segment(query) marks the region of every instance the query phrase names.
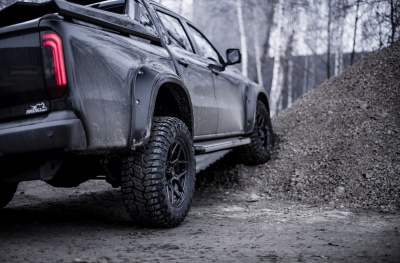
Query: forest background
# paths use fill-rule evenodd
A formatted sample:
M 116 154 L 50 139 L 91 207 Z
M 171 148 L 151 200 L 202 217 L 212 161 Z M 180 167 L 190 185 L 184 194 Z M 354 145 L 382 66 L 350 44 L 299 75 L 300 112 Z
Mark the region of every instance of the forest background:
M 276 115 L 279 111 L 288 107 L 299 97 L 318 86 L 327 79 L 339 74 L 347 67 L 353 64 L 367 54 L 379 50 L 384 47 L 393 44 L 400 39 L 400 0 L 222 0 L 218 1 L 212 0 L 157 0 L 162 4 L 167 6 L 194 22 L 212 42 L 222 55 L 227 48 L 240 48 L 242 52 L 242 63 L 240 67 L 244 75 L 264 86 L 270 96 L 271 114 Z

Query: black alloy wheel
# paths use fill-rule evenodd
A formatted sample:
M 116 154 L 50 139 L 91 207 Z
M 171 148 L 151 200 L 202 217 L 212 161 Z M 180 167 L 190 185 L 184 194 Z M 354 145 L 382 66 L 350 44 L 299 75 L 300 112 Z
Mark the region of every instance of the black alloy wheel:
M 147 144 L 135 150 L 129 157 L 122 160 L 122 179 L 121 187 L 124 203 L 127 211 L 131 218 L 136 224 L 141 225 L 155 227 L 174 227 L 182 223 L 188 213 L 194 192 L 195 186 L 195 161 L 192 138 L 190 132 L 185 124 L 181 120 L 171 117 L 155 117 L 152 124 L 151 134 Z
M 256 128 L 258 132 L 258 139 L 259 139 L 263 149 L 264 149 L 268 152 L 271 152 L 273 144 L 273 136 L 271 127 L 270 123 L 269 114 L 268 116 L 259 112 L 257 112 L 256 119 Z
M 166 185 L 167 195 L 170 202 L 174 207 L 179 207 L 183 202 L 185 197 L 186 185 L 186 181 L 188 174 L 188 151 L 185 145 L 182 141 L 175 141 L 170 147 L 167 158 L 166 181 Z
M 273 138 L 273 133 L 271 121 L 269 113 L 266 106 L 262 101 L 258 101 L 257 105 L 254 128 L 250 135 L 251 143 L 235 149 L 236 154 L 243 163 L 247 165 L 256 165 L 261 164 L 267 162 L 270 158 L 274 143 Z

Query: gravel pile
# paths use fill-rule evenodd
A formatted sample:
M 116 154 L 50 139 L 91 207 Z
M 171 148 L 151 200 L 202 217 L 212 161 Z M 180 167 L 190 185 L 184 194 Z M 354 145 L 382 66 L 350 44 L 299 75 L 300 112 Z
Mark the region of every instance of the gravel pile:
M 249 167 L 234 164 L 234 157 L 230 155 L 209 168 L 198 176 L 198 187 L 214 184 L 224 187 L 239 187 L 256 191 L 263 196 L 295 200 L 313 204 L 327 204 L 340 207 L 362 208 L 390 212 L 400 209 L 400 43 L 366 57 L 358 63 L 341 74 L 332 78 L 313 91 L 307 94 L 295 102 L 292 107 L 279 113 L 273 120 L 273 125 L 276 136 L 276 146 L 271 160 L 266 164 L 256 167 Z

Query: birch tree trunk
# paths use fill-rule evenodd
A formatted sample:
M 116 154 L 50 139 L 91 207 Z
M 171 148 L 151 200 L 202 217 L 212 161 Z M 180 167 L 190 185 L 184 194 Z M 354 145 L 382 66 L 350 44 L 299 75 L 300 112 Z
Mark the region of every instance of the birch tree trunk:
M 292 105 L 293 101 L 293 62 L 292 57 L 291 55 L 288 65 L 288 96 L 287 107 L 290 107 Z
M 323 6 L 326 6 L 326 4 L 319 0 L 309 0 L 308 5 L 305 12 L 307 15 L 307 24 L 306 39 L 308 47 L 312 53 L 305 60 L 305 65 L 307 71 L 303 72 L 307 76 L 306 80 L 306 84 L 303 88 L 303 95 L 315 87 L 317 81 L 316 66 L 317 61 L 319 57 L 323 57 L 317 55 L 317 50 L 319 49 L 322 42 L 321 37 L 322 36 L 321 31 L 325 30 L 325 17 L 320 10 L 323 10 Z
M 292 102 L 291 95 L 292 97 L 292 77 L 291 75 L 293 72 L 292 54 L 293 46 L 294 31 L 291 23 L 285 23 L 287 24 L 283 27 L 287 29 L 289 28 L 290 32 L 288 36 L 286 31 L 285 38 L 285 48 L 283 54 L 281 55 L 282 81 L 282 89 L 280 101 L 278 108 L 279 111 L 286 108 L 290 106 Z M 286 12 L 284 16 L 291 16 L 288 14 L 292 14 L 291 10 L 290 12 Z M 292 22 L 293 20 L 289 21 Z
M 336 52 L 335 53 L 335 68 L 334 75 L 338 75 L 343 69 L 343 39 L 344 23 L 344 19 L 345 13 L 343 5 L 343 0 L 338 0 L 338 4 L 337 9 L 338 15 L 336 20 L 337 26 L 336 34 L 335 39 Z
M 390 24 L 390 31 L 391 29 L 389 40 L 389 44 L 394 44 L 397 39 L 396 36 L 398 33 L 397 31 L 400 29 L 400 1 L 398 0 L 389 0 L 390 10 L 390 14 L 388 15 Z
M 356 9 L 354 25 L 353 41 L 352 46 L 352 50 L 350 62 L 350 65 L 353 65 L 354 63 L 355 50 L 356 42 L 357 32 L 358 26 L 359 14 L 360 0 L 357 0 L 356 3 Z
M 254 42 L 255 54 L 256 65 L 257 77 L 257 81 L 262 87 L 263 85 L 263 80 L 262 67 L 260 49 L 259 37 L 258 26 L 260 22 L 259 16 L 257 10 L 258 10 L 257 6 L 252 8 L 254 20 L 253 25 Z
M 267 7 L 269 8 L 266 12 L 266 18 L 265 33 L 266 33 L 264 41 L 262 47 L 261 66 L 265 65 L 268 55 L 270 47 L 270 40 L 272 25 L 273 25 L 276 8 L 277 0 L 270 0 L 269 3 L 271 6 Z M 266 0 L 262 0 L 260 1 L 264 1 Z
M 316 85 L 317 81 L 317 63 L 317 56 L 314 52 L 312 56 L 312 62 L 311 60 L 312 66 L 311 64 L 312 72 L 312 78 L 311 78 L 309 87 L 312 89 L 314 89 Z M 309 88 L 308 90 L 310 90 Z
M 303 77 L 303 85 L 302 94 L 305 94 L 307 92 L 309 79 L 309 61 L 310 59 L 308 55 L 307 54 L 304 58 L 304 62 Z
M 241 47 L 242 57 L 242 72 L 245 77 L 248 77 L 248 56 L 246 36 L 244 26 L 243 9 L 242 0 L 237 0 L 237 10 L 239 27 L 239 31 Z
M 286 107 L 290 107 L 292 105 L 293 95 L 293 47 L 296 28 L 298 21 L 298 17 L 299 11 L 298 7 L 294 1 L 290 6 L 289 11 L 286 16 L 290 17 L 286 26 L 286 27 L 289 32 L 287 33 L 287 37 L 285 53 L 285 58 L 287 67 L 284 74 L 287 74 L 287 103 Z
M 332 13 L 332 5 L 331 0 L 328 0 L 328 14 L 327 33 L 327 64 L 326 62 L 327 70 L 327 79 L 329 79 L 331 75 L 330 70 L 331 72 L 331 39 L 332 39 L 331 35 L 331 31 Z
M 293 72 L 293 55 L 292 57 L 293 49 L 294 37 L 296 30 L 296 25 L 298 21 L 298 7 L 296 1 L 286 1 L 280 0 L 278 4 L 278 8 L 276 12 L 277 16 L 278 35 L 277 36 L 279 43 L 274 45 L 277 49 L 274 53 L 274 63 L 273 80 L 271 90 L 271 104 L 275 104 L 270 108 L 274 116 L 278 111 L 288 107 L 292 104 L 293 86 L 292 76 Z
M 279 109 L 279 104 L 280 96 L 282 92 L 282 74 L 281 59 L 282 47 L 284 44 L 283 26 L 284 22 L 284 0 L 279 0 L 275 7 L 275 14 L 276 14 L 275 18 L 277 26 L 277 33 L 276 37 L 277 43 L 274 44 L 274 58 L 273 73 L 271 89 L 270 96 L 270 113 L 272 117 L 276 115 Z

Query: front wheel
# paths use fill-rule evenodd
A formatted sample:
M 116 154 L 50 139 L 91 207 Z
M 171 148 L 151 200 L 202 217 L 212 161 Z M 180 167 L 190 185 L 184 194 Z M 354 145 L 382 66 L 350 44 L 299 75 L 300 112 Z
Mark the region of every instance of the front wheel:
M 257 102 L 255 125 L 252 132 L 250 135 L 251 143 L 247 145 L 234 149 L 242 162 L 247 165 L 254 165 L 261 164 L 267 162 L 270 158 L 271 152 L 274 144 L 273 139 L 273 133 L 271 121 L 269 113 L 264 103 L 260 101 Z
M 0 183 L 0 208 L 2 208 L 6 206 L 12 199 L 17 189 L 18 185 L 18 183 Z
M 122 163 L 122 184 L 121 186 L 124 203 L 128 213 L 134 222 L 140 225 L 159 227 L 173 227 L 179 225 L 185 218 L 189 210 L 195 186 L 195 160 L 191 135 L 185 124 L 177 118 L 167 117 L 155 117 L 152 124 L 152 129 L 150 138 L 147 144 L 134 151 L 129 157 L 124 159 Z

